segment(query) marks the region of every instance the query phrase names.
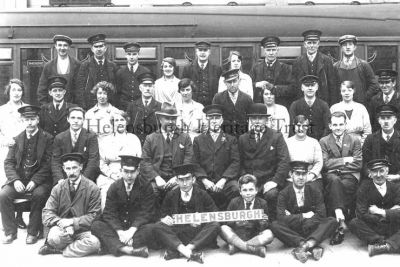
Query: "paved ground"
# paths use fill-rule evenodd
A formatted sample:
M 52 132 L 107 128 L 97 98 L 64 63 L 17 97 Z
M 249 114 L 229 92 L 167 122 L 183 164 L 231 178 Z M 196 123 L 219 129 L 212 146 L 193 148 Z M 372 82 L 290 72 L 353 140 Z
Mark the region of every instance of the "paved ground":
M 331 246 L 326 241 L 322 244 L 325 249 L 325 253 L 322 259 L 318 262 L 310 259 L 305 265 L 295 260 L 291 254 L 291 249 L 284 246 L 280 241 L 276 240 L 267 247 L 267 255 L 264 259 L 256 256 L 240 253 L 231 256 L 227 254 L 227 249 L 222 242 L 218 242 L 223 248 L 216 250 L 211 250 L 205 251 L 205 262 L 204 266 L 215 266 L 226 267 L 241 266 L 246 267 L 250 264 L 253 266 L 325 266 L 343 266 L 358 265 L 353 267 L 382 266 L 399 266 L 400 255 L 380 255 L 372 258 L 368 257 L 366 247 L 350 233 L 346 231 L 346 239 L 341 245 Z M 19 230 L 18 235 L 18 239 L 9 245 L 0 244 L 0 267 L 40 266 L 65 267 L 63 266 L 74 267 L 83 266 L 87 267 L 114 266 L 172 266 L 176 267 L 185 266 L 202 266 L 194 262 L 187 263 L 185 259 L 166 261 L 161 257 L 162 251 L 150 251 L 150 257 L 145 259 L 127 256 L 115 257 L 107 255 L 101 256 L 92 256 L 84 258 L 75 259 L 65 258 L 60 255 L 50 255 L 44 256 L 38 255 L 38 251 L 45 239 L 40 240 L 37 244 L 29 246 L 25 244 L 26 230 Z M 24 217 L 28 214 L 24 213 Z

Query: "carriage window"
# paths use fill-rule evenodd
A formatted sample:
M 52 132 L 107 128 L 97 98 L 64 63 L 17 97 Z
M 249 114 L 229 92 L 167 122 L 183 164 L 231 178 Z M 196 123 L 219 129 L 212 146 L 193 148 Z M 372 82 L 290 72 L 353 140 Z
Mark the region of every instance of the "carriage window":
M 397 46 L 368 46 L 367 53 L 367 60 L 371 65 L 373 69 L 375 72 L 380 69 L 388 69 L 397 70 L 397 54 L 398 56 Z
M 302 47 L 300 46 L 279 46 L 278 56 L 279 60 L 287 64 L 292 65 L 295 59 L 301 55 Z M 263 47 L 260 47 L 260 56 L 263 60 L 265 57 L 265 52 Z
M 230 68 L 229 55 L 231 50 L 232 51 L 238 51 L 242 56 L 242 71 L 245 73 L 249 73 L 252 66 L 254 60 L 253 51 L 253 47 L 223 47 L 221 53 L 222 51 L 222 66 L 223 70 L 226 70 Z
M 194 60 L 195 56 L 194 48 L 192 47 L 165 47 L 164 50 L 164 57 L 171 57 L 175 59 L 176 59 L 176 65 L 177 63 L 178 69 L 176 74 L 179 78 L 181 76 L 183 69 L 183 67 L 189 64 L 190 64 L 190 62 Z
M 51 59 L 51 48 L 21 48 L 21 60 L 20 65 L 21 67 L 20 71 L 22 80 L 25 84 L 26 88 L 25 100 L 29 103 L 33 104 L 37 104 L 36 90 L 37 90 L 39 79 L 41 75 L 43 69 L 43 65 Z
M 13 63 L 9 63 L 9 62 L 5 64 L 1 63 L 0 64 L 0 105 L 4 104 L 8 101 L 8 97 L 4 94 L 5 86 L 8 84 L 9 80 L 13 78 Z

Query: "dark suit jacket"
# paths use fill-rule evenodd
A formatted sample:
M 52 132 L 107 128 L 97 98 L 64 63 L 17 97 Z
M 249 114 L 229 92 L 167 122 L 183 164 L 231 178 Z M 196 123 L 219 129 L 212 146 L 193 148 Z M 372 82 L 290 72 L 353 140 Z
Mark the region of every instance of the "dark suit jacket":
M 194 198 L 194 203 L 196 212 L 214 212 L 218 210 L 214 202 L 207 192 L 204 191 L 195 186 L 194 185 L 192 194 L 192 198 Z M 178 203 L 181 196 L 180 188 L 177 188 L 169 192 L 168 192 L 162 204 L 161 211 L 161 219 L 168 215 L 171 216 L 174 214 L 178 214 Z
M 389 174 L 400 174 L 400 132 L 396 130 L 387 145 L 386 142 L 382 137 L 382 132 L 383 131 L 379 130 L 367 136 L 364 143 L 362 148 L 362 152 L 364 167 L 364 171 L 366 171 L 366 165 L 370 160 L 386 158 L 390 162 L 391 166 L 389 168 Z M 384 146 L 387 146 L 386 150 Z
M 252 174 L 256 176 L 258 180 L 258 186 L 263 186 L 268 181 L 272 181 L 277 183 L 279 188 L 283 188 L 285 186 L 285 182 L 288 176 L 290 159 L 287 146 L 282 134 L 277 132 L 273 129 L 267 128 L 260 141 L 256 144 L 254 134 L 250 132 L 244 134 L 240 136 L 238 145 L 241 162 L 241 175 L 248 174 Z
M 36 185 L 47 184 L 52 185 L 51 172 L 50 166 L 52 143 L 53 145 L 53 137 L 48 133 L 39 128 L 38 134 L 37 149 L 36 147 L 37 153 L 36 155 L 37 159 L 37 163 L 34 168 L 33 175 L 25 178 L 30 180 L 28 181 L 33 181 Z M 6 158 L 4 162 L 5 173 L 7 180 L 5 184 L 13 184 L 17 180 L 21 180 L 22 175 L 24 170 L 22 164 L 23 155 L 26 151 L 24 149 L 24 143 L 26 139 L 26 132 L 24 131 L 15 137 L 15 144 L 10 147 Z
M 163 160 L 164 154 L 164 138 L 161 132 L 157 131 L 147 136 L 145 142 L 143 146 L 141 168 L 142 173 L 145 178 L 150 181 L 153 181 L 155 177 L 159 175 L 160 170 L 160 166 Z M 172 166 L 175 166 L 188 163 L 192 163 L 191 162 L 193 156 L 192 143 L 189 135 L 185 133 L 180 133 L 176 132 L 171 140 L 172 144 Z
M 318 97 L 327 102 L 330 106 L 338 102 L 340 98 L 339 89 L 337 86 L 337 73 L 333 66 L 332 60 L 327 56 L 318 51 L 315 59 L 313 59 L 317 61 L 317 75 L 320 79 L 319 88 L 317 92 Z M 306 53 L 297 58 L 293 65 L 293 74 L 296 81 L 298 93 L 298 97 L 302 96 L 303 94 L 301 90 L 301 84 L 300 80 L 303 76 L 311 74 L 308 70 L 308 59 Z
M 356 213 L 357 218 L 373 224 L 376 224 L 380 222 L 384 221 L 395 224 L 397 228 L 399 227 L 400 213 L 400 209 L 395 209 L 391 210 L 392 207 L 396 205 L 400 205 L 400 188 L 399 184 L 393 183 L 388 181 L 386 182 L 387 188 L 386 196 L 382 197 L 374 184 L 372 179 L 368 179 L 361 184 L 357 192 Z M 379 208 L 384 209 L 386 213 L 386 218 L 375 214 L 370 214 L 368 210 L 371 205 L 375 205 Z
M 52 100 L 48 93 L 48 78 L 52 76 L 59 75 L 57 71 L 57 67 L 58 55 L 54 59 L 46 63 L 41 74 L 37 90 L 37 94 L 38 102 L 43 105 L 52 101 Z M 77 79 L 79 70 L 81 63 L 75 57 L 68 56 L 70 61 L 70 72 L 68 75 L 64 76 L 67 80 L 66 89 L 66 93 L 64 97 L 65 101 L 74 103 L 78 103 L 75 101 L 79 101 L 76 89 L 77 89 Z
M 237 142 L 236 138 L 230 135 L 221 132 L 216 142 L 214 141 L 209 133 L 204 133 L 194 138 L 193 145 L 193 161 L 196 165 L 195 175 L 198 179 L 207 178 L 216 183 L 222 178 L 226 178 L 228 180 L 237 179 L 239 174 L 240 166 L 240 160 Z
M 360 173 L 362 166 L 362 157 L 361 144 L 359 139 L 345 133 L 343 138 L 342 151 L 340 151 L 338 146 L 337 146 L 335 138 L 332 133 L 327 136 L 322 138 L 320 141 L 323 156 L 324 166 L 323 172 L 332 172 L 338 170 L 342 173 L 349 173 L 359 180 L 360 178 Z M 348 157 L 350 156 L 354 158 L 353 163 L 348 164 L 344 164 L 343 159 L 344 157 Z
M 99 165 L 100 156 L 99 155 L 99 149 L 98 142 L 96 134 L 87 131 L 86 129 L 82 128 L 76 145 L 75 151 L 83 154 L 84 158 L 83 171 L 82 169 L 83 175 L 93 181 L 97 181 L 96 180 L 100 172 Z M 61 156 L 64 154 L 73 152 L 72 142 L 71 138 L 70 129 L 69 129 L 55 136 L 54 142 L 51 166 L 51 171 L 52 169 L 54 183 L 57 184 L 58 180 L 66 178 L 62 168 Z
M 255 83 L 262 81 L 267 81 L 273 84 L 274 86 L 273 92 L 275 96 L 275 103 L 283 105 L 287 108 L 289 108 L 290 104 L 297 95 L 297 91 L 296 90 L 291 68 L 290 66 L 278 60 L 277 59 L 273 66 L 274 72 L 274 80 L 270 81 L 264 76 L 265 70 L 267 66 L 264 60 L 251 67 L 250 76 L 252 78 L 254 93 L 254 102 L 259 103 L 263 103 L 262 90 L 255 87 Z
M 239 210 L 245 210 L 244 199 L 240 196 L 238 196 L 231 200 L 227 208 L 228 211 Z M 265 214 L 268 215 L 268 210 L 267 203 L 264 199 L 257 197 L 256 197 L 254 201 L 253 209 L 263 209 Z M 247 222 L 253 225 L 251 226 L 257 228 L 257 231 L 260 232 L 266 229 L 267 228 L 267 224 L 261 225 L 259 220 L 253 220 Z M 235 222 L 231 222 L 227 223 L 230 227 L 236 228 L 235 226 Z M 246 228 L 248 227 L 247 225 Z
M 78 73 L 77 84 L 76 88 L 78 97 L 75 99 L 77 104 L 87 110 L 94 106 L 97 103 L 96 96 L 90 92 L 93 88 L 100 80 L 96 80 L 96 60 L 91 56 L 88 60 L 82 63 Z M 116 83 L 115 77 L 118 67 L 115 63 L 111 61 L 106 58 L 103 64 L 106 68 L 108 78 L 107 82 L 112 83 L 115 87 Z M 108 100 L 113 104 L 114 104 L 113 98 Z
M 297 203 L 296 195 L 292 184 L 290 184 L 280 192 L 278 197 L 277 208 L 277 219 L 289 225 L 301 224 L 304 220 L 308 220 L 303 217 L 302 213 L 306 213 L 310 211 L 314 211 L 314 216 L 308 219 L 317 220 L 326 217 L 326 212 L 323 195 L 317 188 L 318 187 L 313 187 L 308 184 L 305 185 L 304 192 L 304 207 L 299 207 Z M 289 211 L 291 215 L 286 215 L 285 210 Z
M 214 96 L 218 91 L 219 78 L 221 75 L 222 71 L 220 66 L 217 66 L 208 61 L 206 68 L 208 72 L 208 78 L 209 76 L 208 85 L 209 92 L 206 92 L 208 96 L 201 94 L 203 93 L 199 91 L 200 89 L 199 83 L 200 79 L 200 67 L 197 60 L 195 60 L 189 65 L 184 67 L 183 72 L 181 78 L 189 78 L 195 83 L 197 88 L 194 88 L 193 93 L 193 100 L 197 101 L 205 106 L 211 104 Z
M 39 125 L 43 130 L 55 136 L 60 133 L 68 129 L 70 125 L 67 120 L 69 108 L 78 106 L 70 103 L 64 101 L 64 102 L 59 111 L 56 113 L 53 102 L 42 105 L 39 115 L 40 118 Z
M 213 100 L 213 104 L 219 104 L 224 106 L 224 110 L 223 117 L 224 120 L 222 125 L 224 132 L 234 135 L 238 136 L 248 131 L 247 122 L 247 115 L 250 108 L 253 102 L 251 98 L 247 94 L 242 92 L 238 90 L 238 94 L 235 106 L 230 98 L 228 90 L 226 90 L 215 95 Z
M 374 132 L 382 128 L 378 122 L 376 108 L 379 106 L 384 104 L 383 95 L 382 91 L 380 93 L 372 97 L 371 99 L 372 100 L 365 104 L 367 108 L 370 116 L 370 120 L 372 128 L 372 132 Z M 395 92 L 388 104 L 396 106 L 400 111 L 400 94 L 399 92 Z M 395 129 L 400 130 L 400 120 L 398 119 L 395 125 Z M 397 114 L 397 118 L 400 118 L 399 114 Z
M 151 184 L 140 175 L 136 179 L 129 196 L 127 195 L 124 181 L 122 178 L 114 182 L 108 189 L 105 207 L 101 219 L 112 227 L 115 231 L 122 230 L 126 230 L 132 227 L 140 227 L 140 226 L 154 221 L 155 203 L 155 198 Z
M 116 73 L 116 88 L 117 92 L 116 97 L 116 107 L 122 110 L 126 110 L 131 102 L 141 98 L 141 92 L 139 89 L 139 82 L 136 78 L 143 73 L 147 73 L 151 70 L 141 65 L 139 65 L 135 73 L 130 71 L 127 64 L 119 69 Z
M 160 111 L 161 107 L 161 103 L 152 98 L 151 102 L 149 103 L 147 108 L 144 107 L 141 96 L 140 98 L 129 104 L 126 112 L 130 118 L 130 123 L 128 126 L 128 131 L 138 136 L 142 144 L 143 145 L 147 135 L 148 135 L 158 130 L 158 123 L 155 112 Z

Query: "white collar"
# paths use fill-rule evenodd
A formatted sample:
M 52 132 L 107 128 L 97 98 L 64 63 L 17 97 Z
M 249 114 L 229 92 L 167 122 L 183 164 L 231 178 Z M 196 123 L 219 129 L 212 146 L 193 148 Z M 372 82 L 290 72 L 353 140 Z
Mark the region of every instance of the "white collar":
M 61 108 L 63 106 L 64 102 L 64 100 L 63 100 L 59 103 L 58 104 L 59 104 L 59 108 Z M 53 105 L 55 109 L 56 108 L 56 104 L 57 106 L 56 102 L 53 101 Z
M 277 60 L 276 58 L 273 62 L 268 62 L 268 61 L 265 57 L 265 63 L 266 65 L 270 65 L 273 66 Z
M 128 68 L 131 72 L 133 68 L 133 72 L 136 72 L 137 68 L 138 70 L 139 63 L 137 63 L 133 65 L 130 65 L 128 62 Z
M 193 191 L 193 187 L 187 192 L 185 192 L 181 190 L 180 189 L 181 197 L 182 200 L 187 202 L 188 200 L 189 202 L 192 196 Z M 187 194 L 188 194 L 188 197 L 184 196 Z
M 206 68 L 208 64 L 208 60 L 204 63 L 200 63 L 202 62 L 198 61 L 198 65 L 201 69 L 202 64 L 204 64 L 204 70 Z
M 318 52 L 315 53 L 311 55 L 307 53 L 307 56 L 310 61 L 313 62 Z
M 26 136 L 28 139 L 28 135 L 30 135 L 32 137 L 36 135 L 36 134 L 39 130 L 38 126 L 35 131 L 32 133 L 28 134 L 26 131 Z
M 102 59 L 101 60 L 104 67 L 105 64 L 105 58 L 104 58 Z M 96 61 L 99 66 L 99 62 L 100 60 L 95 57 L 94 58 Z
M 254 207 L 255 198 L 250 202 L 251 204 L 250 205 L 250 209 L 253 209 Z M 245 209 L 246 209 L 246 205 L 247 201 L 246 202 L 244 198 L 243 200 Z
M 145 105 L 145 101 L 148 101 L 148 106 L 150 104 L 153 98 L 151 97 L 147 99 L 145 99 L 142 95 L 142 101 L 143 105 Z
M 392 132 L 393 133 L 387 134 L 382 131 L 381 130 L 381 134 L 384 140 L 387 140 L 386 136 L 387 137 L 389 134 L 390 138 L 393 136 L 394 132 L 394 128 L 393 127 Z
M 389 98 L 388 102 L 389 101 L 390 102 L 395 92 L 395 90 L 391 90 L 393 91 L 388 95 L 387 95 Z M 386 95 L 384 93 L 383 96 L 383 100 L 384 100 Z
M 76 134 L 74 133 L 77 133 L 78 138 L 80 134 L 80 133 L 82 129 L 83 128 L 80 129 L 77 131 L 76 132 L 71 129 L 70 130 L 71 137 Z
M 74 184 L 75 186 L 75 190 L 77 188 L 81 181 L 81 179 L 82 175 L 78 175 L 80 176 L 76 179 L 78 180 L 75 180 Z M 70 185 L 72 183 L 71 179 L 70 181 L 69 179 Z
M 294 185 L 293 183 L 293 188 L 296 194 L 301 194 L 299 193 L 304 194 L 304 187 L 303 187 L 300 189 L 296 188 Z

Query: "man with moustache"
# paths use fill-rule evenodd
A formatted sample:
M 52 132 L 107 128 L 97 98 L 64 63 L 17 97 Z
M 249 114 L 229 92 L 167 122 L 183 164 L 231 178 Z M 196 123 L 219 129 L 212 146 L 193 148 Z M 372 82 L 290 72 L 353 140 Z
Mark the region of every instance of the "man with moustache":
M 139 89 L 141 93 L 141 97 L 133 102 L 129 104 L 126 112 L 130 118 L 130 122 L 128 126 L 128 131 L 133 133 L 137 135 L 143 145 L 147 135 L 157 131 L 158 122 L 155 113 L 161 109 L 161 103 L 155 100 L 153 96 L 154 92 L 154 86 L 155 76 L 150 72 L 144 72 L 137 77 L 139 85 Z
M 89 59 L 81 64 L 77 77 L 77 84 L 76 88 L 78 97 L 75 100 L 77 104 L 87 110 L 94 106 L 97 103 L 96 96 L 91 93 L 91 91 L 96 84 L 101 81 L 105 81 L 109 82 L 115 86 L 116 82 L 116 73 L 118 69 L 117 65 L 106 57 L 107 46 L 106 45 L 106 35 L 102 34 L 97 34 L 88 38 L 88 43 L 90 43 L 93 54 Z M 110 100 L 113 105 L 115 101 Z
M 217 93 L 218 87 L 219 78 L 222 72 L 221 67 L 217 66 L 213 64 L 209 61 L 211 44 L 205 41 L 200 41 L 195 44 L 195 48 L 196 58 L 190 65 L 184 67 L 181 79 L 184 78 L 189 78 L 195 83 L 196 87 L 193 92 L 193 100 L 194 100 L 200 103 L 204 106 L 211 105 L 214 95 Z
M 236 136 L 237 138 L 242 134 L 248 131 L 248 126 L 247 119 L 246 117 L 253 102 L 250 96 L 243 92 L 239 90 L 239 69 L 232 69 L 223 73 L 222 75 L 224 78 L 224 82 L 227 88 L 228 89 L 215 95 L 213 99 L 213 104 L 222 105 L 224 109 L 223 118 L 223 123 L 222 128 L 224 132 Z
M 145 225 L 154 221 L 155 209 L 155 198 L 151 185 L 140 173 L 139 165 L 141 158 L 135 156 L 125 155 L 120 155 L 121 161 L 121 169 L 120 173 L 122 178 L 114 182 L 110 187 L 107 193 L 107 198 L 105 208 L 100 218 L 94 221 L 91 227 L 92 233 L 99 238 L 102 244 L 103 252 L 107 252 L 117 256 L 122 254 L 147 258 L 149 254 L 146 244 L 155 245 L 150 243 L 152 235 L 152 229 L 151 225 Z
M 193 145 L 193 161 L 196 165 L 194 173 L 197 179 L 200 188 L 208 192 L 220 210 L 224 210 L 232 199 L 239 196 L 239 189 L 237 180 L 240 168 L 240 160 L 237 142 L 236 138 L 223 132 L 221 127 L 223 122 L 223 106 L 214 104 L 205 107 L 203 111 L 206 115 L 208 123 L 208 131 L 194 138 Z
M 79 70 L 81 65 L 80 61 L 73 57 L 69 55 L 70 48 L 72 44 L 72 40 L 70 37 L 63 35 L 55 35 L 53 39 L 55 50 L 57 51 L 57 55 L 54 59 L 50 61 L 45 64 L 41 75 L 39 81 L 37 92 L 37 98 L 38 102 L 42 105 L 46 104 L 52 101 L 48 93 L 49 88 L 52 81 L 50 77 L 56 76 L 60 76 L 66 79 L 65 86 L 65 99 L 67 102 L 76 103 L 79 101 L 76 89 L 76 84 Z
M 371 97 L 375 95 L 379 90 L 379 86 L 376 78 L 372 68 L 369 63 L 355 56 L 355 51 L 357 48 L 357 37 L 353 35 L 344 35 L 339 38 L 338 42 L 341 48 L 343 55 L 342 59 L 335 63 L 334 67 L 338 74 L 338 84 L 340 84 L 344 81 L 351 81 L 354 83 L 355 87 L 354 101 L 358 102 L 364 105 L 370 101 Z
M 100 214 L 101 210 L 100 191 L 96 184 L 85 177 L 82 173 L 84 158 L 81 153 L 69 153 L 62 155 L 63 169 L 66 174 L 67 178 L 53 188 L 50 196 L 43 210 L 42 216 L 44 225 L 50 228 L 49 232 L 44 245 L 39 250 L 39 255 L 56 254 L 62 254 L 66 257 L 82 257 L 98 252 L 100 248 L 100 242 L 90 231 L 90 227 L 94 219 Z
M 386 159 L 390 164 L 388 174 L 386 178 L 388 181 L 395 182 L 400 181 L 400 132 L 393 127 L 397 121 L 397 115 L 400 111 L 395 106 L 388 104 L 383 104 L 377 108 L 378 121 L 381 127 L 381 129 L 367 136 L 362 149 L 363 160 L 365 164 L 374 159 Z M 368 166 L 364 166 L 364 170 L 366 170 Z M 364 173 L 365 177 L 367 177 L 368 173 Z
M 370 115 L 370 119 L 373 133 L 381 128 L 378 122 L 377 117 L 377 113 L 376 108 L 383 104 L 388 104 L 392 105 L 396 107 L 400 110 L 400 96 L 396 88 L 396 82 L 398 74 L 397 72 L 389 69 L 381 69 L 376 72 L 376 74 L 378 77 L 378 81 L 380 89 L 379 93 L 372 97 L 371 101 L 367 104 L 368 111 Z M 395 129 L 400 130 L 400 122 L 396 122 Z
M 323 254 L 324 250 L 320 245 L 324 240 L 333 234 L 337 226 L 336 220 L 331 217 L 326 217 L 326 213 L 323 196 L 321 191 L 315 187 L 313 187 L 306 183 L 306 178 L 308 170 L 308 163 L 299 161 L 293 161 L 290 163 L 291 167 L 289 174 L 292 179 L 293 183 L 289 185 L 279 193 L 278 203 L 277 207 L 278 219 L 272 223 L 271 228 L 274 235 L 286 245 L 292 247 L 296 247 L 292 251 L 292 255 L 303 264 L 308 260 L 309 255 L 315 260 L 320 260 Z
M 319 90 L 318 95 L 319 98 L 331 105 L 339 102 L 339 92 L 337 80 L 337 74 L 333 66 L 332 60 L 327 56 L 318 51 L 322 32 L 318 30 L 308 30 L 302 33 L 304 40 L 304 45 L 306 52 L 306 54 L 299 56 L 293 64 L 293 74 L 295 81 L 297 90 L 301 88 L 301 78 L 307 75 L 313 75 L 318 77 Z M 301 95 L 299 90 L 296 95 Z
M 400 226 L 399 222 L 400 214 L 400 186 L 388 180 L 390 163 L 384 159 L 373 159 L 366 164 L 369 171 L 369 179 L 364 182 L 359 188 L 357 196 L 357 207 L 356 211 L 357 217 L 350 222 L 350 230 L 359 238 L 368 244 L 368 253 L 370 257 L 381 254 L 399 253 L 400 245 Z
M 41 220 L 41 211 L 45 204 L 51 190 L 52 182 L 50 168 L 51 152 L 51 148 L 53 141 L 53 137 L 48 133 L 39 128 L 39 115 L 40 107 L 30 105 L 26 105 L 17 110 L 21 115 L 25 125 L 25 130 L 16 137 L 14 145 L 10 146 L 8 154 L 4 162 L 4 166 L 7 180 L 0 192 L 0 209 L 4 234 L 3 244 L 11 244 L 17 237 L 17 223 L 15 218 L 15 214 L 13 200 L 19 198 L 26 198 L 30 199 L 30 207 L 29 223 L 27 230 L 26 244 L 33 244 L 37 242 L 42 227 Z
M 141 47 L 139 43 L 133 42 L 129 43 L 125 43 L 123 47 L 125 52 L 125 56 L 127 60 L 127 64 L 119 69 L 116 73 L 116 86 L 117 92 L 116 96 L 117 100 L 116 107 L 122 110 L 126 110 L 130 104 L 141 97 L 141 90 L 139 90 L 139 85 L 140 83 L 138 79 L 139 76 L 144 73 L 148 73 L 151 71 L 149 69 L 139 64 L 139 55 Z
M 327 214 L 330 216 L 335 216 L 338 222 L 348 222 L 354 217 L 356 194 L 362 166 L 362 153 L 360 140 L 356 137 L 346 133 L 346 114 L 340 111 L 332 113 L 329 126 L 332 131 L 332 133 L 324 137 L 320 140 L 324 163 L 325 193 L 327 208 Z
M 274 36 L 269 36 L 261 39 L 261 46 L 263 47 L 265 55 L 265 59 L 253 66 L 250 72 L 250 77 L 252 78 L 254 90 L 254 102 L 259 103 L 263 103 L 263 99 L 262 95 L 264 90 L 267 89 L 271 91 L 275 96 L 276 103 L 283 105 L 288 109 L 296 94 L 296 88 L 294 88 L 294 81 L 292 78 L 292 72 L 290 66 L 282 62 L 278 58 L 280 39 Z
M 251 105 L 248 116 L 249 116 L 250 131 L 240 136 L 238 144 L 241 166 L 240 171 L 240 175 L 249 174 L 256 176 L 258 182 L 257 187 L 261 196 L 267 201 L 268 209 L 268 214 L 271 221 L 275 220 L 276 216 L 276 205 L 279 191 L 284 188 L 289 170 L 289 163 L 290 159 L 287 146 L 282 134 L 274 130 L 267 127 L 268 117 L 267 107 L 263 104 L 257 103 Z
M 173 172 L 173 167 L 178 165 L 190 163 L 193 157 L 192 142 L 190 136 L 186 133 L 181 132 L 177 129 L 176 124 L 178 113 L 175 105 L 164 101 L 160 110 L 156 112 L 160 125 L 160 130 L 147 136 L 143 146 L 141 168 L 143 176 L 151 183 L 156 194 L 162 200 L 166 193 L 177 185 L 176 177 Z
M 95 182 L 100 172 L 99 166 L 100 160 L 98 142 L 96 134 L 83 128 L 83 124 L 85 120 L 85 111 L 80 107 L 73 107 L 69 109 L 67 120 L 70 125 L 69 129 L 57 135 L 54 140 L 51 167 L 54 184 L 59 183 L 66 177 L 62 167 L 61 156 L 68 153 L 81 153 L 84 159 L 82 172 L 85 177 Z
M 55 136 L 69 128 L 69 124 L 67 120 L 68 110 L 72 107 L 76 107 L 76 105 L 65 101 L 66 88 L 67 80 L 61 76 L 54 76 L 49 78 L 49 82 L 48 93 L 52 98 L 52 102 L 42 105 L 41 110 L 39 114 L 40 119 L 39 122 L 39 126 L 45 131 Z
M 329 131 L 329 127 L 330 111 L 328 104 L 323 100 L 319 98 L 316 94 L 319 89 L 319 77 L 312 75 L 306 75 L 300 79 L 301 85 L 301 89 L 303 92 L 304 96 L 292 103 L 289 110 L 290 118 L 292 123 L 297 115 L 304 115 L 308 119 L 310 127 L 309 126 L 307 135 L 319 141 L 323 136 L 327 135 Z M 293 130 L 294 129 L 290 129 L 290 136 L 294 135 Z

